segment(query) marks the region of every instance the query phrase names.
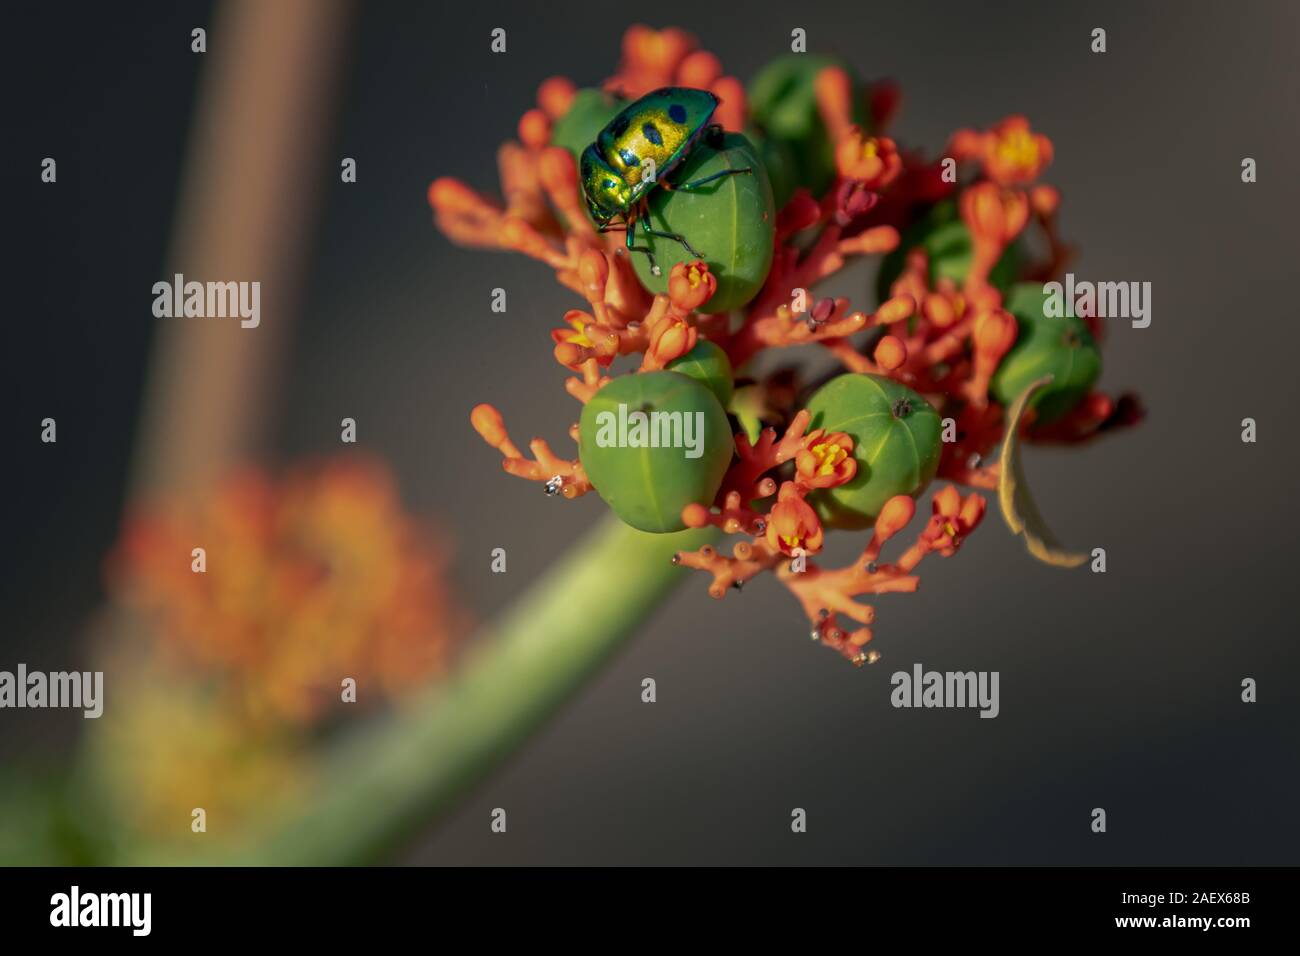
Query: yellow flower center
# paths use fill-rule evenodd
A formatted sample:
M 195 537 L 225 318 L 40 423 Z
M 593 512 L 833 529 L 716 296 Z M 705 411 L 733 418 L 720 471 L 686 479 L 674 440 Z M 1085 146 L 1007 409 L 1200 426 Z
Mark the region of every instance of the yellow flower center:
M 811 451 L 817 462 L 816 475 L 823 476 L 833 473 L 837 465 L 847 457 L 847 453 L 843 447 L 835 443 L 827 442 L 812 446 Z
M 574 331 L 568 334 L 567 340 L 571 343 L 586 348 L 594 348 L 594 343 L 586 334 L 586 330 L 587 324 L 575 322 L 573 324 Z
M 1003 162 L 1023 168 L 1030 168 L 1037 164 L 1039 157 L 1039 149 L 1035 138 L 1025 128 L 1016 128 L 1000 138 L 997 147 L 997 156 Z
M 878 154 L 878 144 L 875 138 L 868 138 L 864 140 L 862 147 L 862 157 L 865 159 L 875 158 Z

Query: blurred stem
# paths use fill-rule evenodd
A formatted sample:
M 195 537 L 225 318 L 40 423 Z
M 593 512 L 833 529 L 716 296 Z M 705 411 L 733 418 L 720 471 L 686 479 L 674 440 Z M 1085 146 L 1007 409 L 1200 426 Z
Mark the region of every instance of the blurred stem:
M 634 631 L 687 573 L 670 560 L 675 551 L 694 549 L 714 539 L 713 528 L 658 535 L 635 531 L 610 515 L 491 624 L 461 668 L 409 708 L 347 740 L 326 757 L 309 803 L 243 851 L 224 851 L 220 860 L 196 860 L 188 853 L 183 861 L 284 865 L 372 863 L 433 820 L 462 790 L 496 765 L 541 725 Z
M 130 499 L 183 492 L 197 494 L 260 452 L 274 429 L 278 374 L 290 343 L 322 195 L 322 153 L 328 154 L 337 86 L 343 72 L 354 4 L 345 0 L 232 0 L 216 5 L 209 31 L 213 51 L 205 55 L 200 88 L 194 108 L 164 280 L 181 273 L 188 280 L 246 280 L 260 282 L 260 325 L 249 329 L 228 321 L 188 321 L 182 318 L 159 320 L 145 386 L 132 469 Z

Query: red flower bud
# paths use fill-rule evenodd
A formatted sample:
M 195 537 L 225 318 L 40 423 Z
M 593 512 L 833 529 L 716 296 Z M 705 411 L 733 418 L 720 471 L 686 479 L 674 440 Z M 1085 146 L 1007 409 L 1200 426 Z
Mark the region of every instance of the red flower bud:
M 518 135 L 521 142 L 530 149 L 540 149 L 548 144 L 551 136 L 551 127 L 547 114 L 540 109 L 531 109 L 522 116 L 518 125 Z
M 706 263 L 701 260 L 695 260 L 690 262 L 680 262 L 674 266 L 670 274 L 668 286 L 669 297 L 674 306 L 684 312 L 693 311 L 706 303 L 716 291 L 717 281 L 710 271 Z
M 550 119 L 557 120 L 568 113 L 572 105 L 576 91 L 575 87 L 572 81 L 564 77 L 556 76 L 547 79 L 539 86 L 537 97 L 538 104 Z
M 878 343 L 874 352 L 874 359 L 879 366 L 887 371 L 893 371 L 901 367 L 907 359 L 907 352 L 906 347 L 900 339 L 892 335 L 886 335 Z
M 813 509 L 804 502 L 794 482 L 786 482 L 780 489 L 778 500 L 767 517 L 765 534 L 768 544 L 787 555 L 793 555 L 797 549 L 810 554 L 821 550 L 823 539 L 823 530 Z

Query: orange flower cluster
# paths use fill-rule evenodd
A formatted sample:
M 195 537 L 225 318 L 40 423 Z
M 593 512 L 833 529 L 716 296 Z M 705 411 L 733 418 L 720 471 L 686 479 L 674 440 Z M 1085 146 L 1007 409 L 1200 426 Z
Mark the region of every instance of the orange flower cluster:
M 436 541 L 403 512 L 389 472 L 377 464 L 346 460 L 299 471 L 278 482 L 252 471 L 237 475 L 200 500 L 149 504 L 130 515 L 109 565 L 110 590 L 123 604 L 146 615 L 173 664 L 222 681 L 248 711 L 278 721 L 307 724 L 340 699 L 343 678 L 354 678 L 361 704 L 406 690 L 445 670 L 453 644 L 457 615 L 450 608 L 442 577 L 444 559 Z
M 680 263 L 671 271 L 667 294 L 651 296 L 638 282 L 619 236 L 600 236 L 584 216 L 574 157 L 549 141 L 549 129 L 573 100 L 574 84 L 556 77 L 541 84 L 537 106 L 520 125 L 520 140 L 505 144 L 498 155 L 504 201 L 494 200 L 453 179 L 437 179 L 428 192 L 436 223 L 459 243 L 519 251 L 551 265 L 560 281 L 587 300 L 588 308 L 568 312 L 552 334 L 555 359 L 573 374 L 565 383 L 570 394 L 584 403 L 608 381 L 611 363 L 623 356 L 641 356 L 638 371 L 660 370 L 704 337 L 722 347 L 735 370 L 766 349 L 817 344 L 851 371 L 887 376 L 917 391 L 956 425 L 956 440 L 945 443 L 937 477 L 979 489 L 998 486 L 998 465 L 985 462 L 1004 432 L 1003 408 L 989 397 L 990 379 L 1017 337 L 1017 326 L 989 275 L 1009 246 L 1033 224 L 1043 231 L 1048 258 L 1026 270 L 1028 277 L 1056 275 L 1071 254 L 1056 234 L 1057 191 L 1034 183 L 1052 158 L 1051 142 L 1016 116 L 986 131 L 959 131 L 946 151 L 966 172 L 961 186 L 941 175 L 941 165 L 904 152 L 880 130 L 899 102 L 893 85 L 878 85 L 870 95 L 871 130 L 853 123 L 854 86 L 844 69 L 829 66 L 816 75 L 814 87 L 820 119 L 831 140 L 837 179 L 820 198 L 800 188 L 778 214 L 773 262 L 764 287 L 739 315 L 699 313 L 718 281 L 703 261 Z M 850 436 L 811 431 L 784 371 L 758 382 L 760 419 L 785 429 L 766 428 L 753 443 L 743 429 L 736 436 L 736 456 L 713 505 L 688 505 L 681 516 L 687 527 L 713 526 L 744 537 L 727 557 L 710 545 L 676 560 L 712 574 L 710 593 L 719 598 L 762 571 L 772 571 L 800 599 L 817 640 L 860 664 L 875 658 L 864 650 L 874 612 L 855 595 L 916 590 L 915 566 L 927 555 L 951 556 L 984 517 L 985 499 L 948 485 L 935 494 L 931 518 L 898 562 L 879 562 L 880 548 L 912 519 L 915 505 L 906 495 L 888 501 L 860 558 L 844 569 L 823 569 L 806 559 L 822 549 L 825 531 L 805 496 L 852 480 L 856 468 Z M 953 194 L 971 239 L 971 264 L 961 286 L 944 277 L 932 283 L 925 249 L 912 249 L 885 299 L 873 313 L 854 309 L 846 298 L 812 298 L 806 291 L 841 269 L 851 257 L 892 253 L 919 210 Z M 728 129 L 746 128 L 744 91 L 688 34 L 637 26 L 626 32 L 619 71 L 605 86 L 631 97 L 671 84 L 711 89 L 723 99 L 718 116 Z M 481 436 L 502 454 L 507 472 L 546 483 L 547 493 L 576 497 L 592 489 L 579 461 L 560 458 L 539 438 L 527 459 L 511 441 L 495 408 L 480 404 L 471 419 Z M 1136 418 L 1136 405 L 1094 394 L 1047 430 L 1025 430 L 1030 438 L 1079 441 Z M 848 634 L 836 622 L 840 613 L 863 626 Z
M 627 30 L 623 39 L 621 62 L 615 75 L 606 81 L 604 88 L 627 99 L 635 99 L 661 87 L 676 86 L 708 90 L 716 95 L 721 102 L 714 119 L 727 130 L 738 131 L 744 127 L 746 118 L 745 89 L 736 77 L 724 75 L 722 64 L 714 54 L 698 48 L 696 38 L 678 28 L 670 28 L 660 31 L 641 25 L 634 25 Z

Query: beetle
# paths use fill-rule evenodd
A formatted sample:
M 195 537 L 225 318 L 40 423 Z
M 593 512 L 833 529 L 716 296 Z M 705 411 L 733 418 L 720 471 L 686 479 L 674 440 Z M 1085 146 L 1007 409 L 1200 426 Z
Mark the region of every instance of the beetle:
M 703 258 L 681 234 L 652 230 L 646 205 L 646 196 L 657 184 L 671 190 L 693 191 L 724 176 L 752 173 L 752 168 L 730 169 L 694 181 L 674 184 L 665 178 L 680 165 L 703 137 L 721 134 L 721 126 L 710 122 L 720 100 L 711 91 L 680 87 L 664 87 L 635 100 L 612 118 L 580 156 L 580 179 L 587 210 L 601 233 L 622 230 L 626 232 L 626 249 L 646 253 L 655 276 L 661 273 L 649 248 L 634 246 L 635 225 L 639 220 L 644 234 L 678 241 L 691 255 Z

